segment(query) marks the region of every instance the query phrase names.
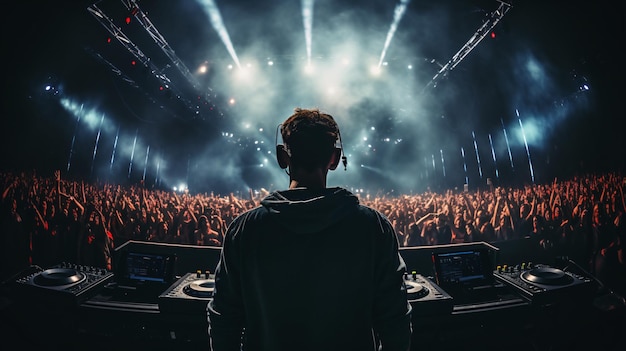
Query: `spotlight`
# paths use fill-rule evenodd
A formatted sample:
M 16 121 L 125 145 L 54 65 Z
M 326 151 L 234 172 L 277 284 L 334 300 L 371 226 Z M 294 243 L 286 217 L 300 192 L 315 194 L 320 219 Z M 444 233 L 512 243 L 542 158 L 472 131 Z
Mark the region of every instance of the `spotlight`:
M 375 65 L 377 66 L 372 66 L 370 69 L 370 74 L 373 76 L 378 76 L 380 75 L 382 71 L 380 67 L 381 66 Z
M 304 69 L 304 73 L 308 75 L 313 74 L 314 72 L 314 70 L 313 65 L 309 64 L 307 64 Z

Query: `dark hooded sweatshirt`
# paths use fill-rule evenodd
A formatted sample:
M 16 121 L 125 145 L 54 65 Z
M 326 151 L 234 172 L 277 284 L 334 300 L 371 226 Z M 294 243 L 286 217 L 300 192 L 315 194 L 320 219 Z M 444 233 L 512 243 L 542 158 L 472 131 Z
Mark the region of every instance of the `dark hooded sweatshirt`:
M 228 228 L 216 274 L 214 295 L 208 306 L 209 329 L 212 351 L 232 350 L 303 351 L 310 350 L 365 351 L 374 350 L 382 344 L 382 350 L 409 350 L 411 332 L 410 317 L 411 308 L 404 288 L 403 275 L 406 270 L 404 262 L 398 252 L 398 242 L 392 226 L 381 213 L 360 204 L 356 196 L 341 187 L 313 190 L 299 188 L 272 193 L 263 200 L 260 206 L 237 217 Z

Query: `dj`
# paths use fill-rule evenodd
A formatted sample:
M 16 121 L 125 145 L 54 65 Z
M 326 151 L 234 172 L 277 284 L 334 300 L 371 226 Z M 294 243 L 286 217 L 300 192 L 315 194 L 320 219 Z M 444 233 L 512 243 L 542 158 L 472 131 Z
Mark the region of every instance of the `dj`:
M 290 350 L 358 351 L 375 350 L 409 350 L 411 327 L 410 320 L 411 306 L 408 302 L 403 277 L 407 267 L 399 254 L 396 233 L 387 218 L 375 210 L 360 204 L 358 198 L 347 190 L 339 187 L 327 187 L 327 171 L 336 169 L 341 160 L 346 168 L 347 162 L 342 149 L 340 132 L 332 116 L 319 111 L 299 108 L 279 126 L 284 145 L 276 145 L 277 161 L 290 177 L 289 190 L 272 192 L 255 208 L 237 217 L 228 228 L 216 272 L 214 295 L 208 306 L 209 330 L 212 350 Z

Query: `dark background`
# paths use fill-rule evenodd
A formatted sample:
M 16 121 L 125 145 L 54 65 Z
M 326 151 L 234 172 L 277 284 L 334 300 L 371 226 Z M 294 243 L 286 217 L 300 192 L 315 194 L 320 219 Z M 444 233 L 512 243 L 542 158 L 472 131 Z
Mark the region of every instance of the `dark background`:
M 66 177 L 128 183 L 144 180 L 151 186 L 169 188 L 186 183 L 191 191 L 235 192 L 286 186 L 286 176 L 274 164 L 273 154 L 276 126 L 297 106 L 317 106 L 336 116 L 342 129 L 343 143 L 349 162 L 348 172 L 331 173 L 330 183 L 367 191 L 421 192 L 428 188 L 441 189 L 483 186 L 489 177 L 498 185 L 546 182 L 585 173 L 623 171 L 626 164 L 624 134 L 624 74 L 623 59 L 625 11 L 623 1 L 517 1 L 489 35 L 434 88 L 426 83 L 468 40 L 500 3 L 493 1 L 315 1 L 312 54 L 318 65 L 336 66 L 333 55 L 345 49 L 360 59 L 379 58 L 398 3 L 407 7 L 385 55 L 389 76 L 379 81 L 363 83 L 367 68 L 352 74 L 340 69 L 329 75 L 297 76 L 294 68 L 307 60 L 300 2 L 215 1 L 241 63 L 251 58 L 276 62 L 266 76 L 236 88 L 226 66 L 235 62 L 200 4 L 194 1 L 142 1 L 138 3 L 180 60 L 199 80 L 197 90 L 187 81 L 134 18 L 124 24 L 129 12 L 120 0 L 95 1 L 21 1 L 5 4 L 2 41 L 4 70 L 0 157 L 5 171 L 36 170 L 45 176 L 60 168 Z M 168 89 L 160 90 L 164 83 L 124 47 L 86 9 L 93 4 L 105 12 L 146 57 L 172 81 Z M 329 87 L 341 78 L 347 81 L 345 94 L 332 101 L 317 97 L 318 87 Z M 194 68 L 207 61 L 211 68 L 208 74 L 197 77 Z M 503 128 L 510 140 L 506 149 Z M 409 62 L 413 65 L 410 73 L 404 69 Z M 43 90 L 49 84 L 55 88 L 52 92 Z M 519 130 L 522 122 L 527 142 Z M 237 94 L 237 104 L 228 103 Z

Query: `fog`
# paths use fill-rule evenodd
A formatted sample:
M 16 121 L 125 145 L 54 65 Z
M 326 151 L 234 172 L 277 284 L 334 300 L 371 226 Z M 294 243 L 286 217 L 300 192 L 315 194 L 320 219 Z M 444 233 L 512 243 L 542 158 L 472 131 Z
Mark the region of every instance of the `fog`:
M 125 26 L 119 22 L 127 10 L 120 2 L 102 1 L 96 5 L 112 18 L 139 52 L 149 58 L 148 65 L 128 64 L 134 57 L 119 41 L 103 43 L 108 31 L 85 10 L 78 25 L 86 26 L 80 46 L 84 65 L 64 63 L 41 68 L 41 73 L 28 83 L 31 91 L 45 83 L 53 85 L 56 91 L 29 95 L 45 116 L 55 113 L 58 148 L 50 168 L 62 169 L 66 175 L 118 182 L 143 182 L 159 188 L 186 187 L 195 192 L 247 193 L 248 189 L 274 189 L 288 186 L 288 176 L 275 164 L 275 143 L 280 142 L 276 127 L 298 107 L 317 108 L 334 116 L 341 129 L 341 141 L 349 165 L 330 173 L 329 184 L 370 192 L 420 192 L 430 189 L 462 189 L 466 180 L 471 187 L 484 185 L 488 177 L 498 183 L 542 181 L 552 178 L 558 153 L 555 143 L 564 146 L 563 131 L 591 115 L 595 104 L 596 84 L 578 61 L 551 56 L 529 25 L 531 11 L 514 6 L 494 30 L 494 37 L 487 36 L 448 76 L 432 85 L 434 76 L 466 42 L 499 5 L 497 1 L 464 2 L 444 1 L 437 5 L 417 1 L 313 2 L 186 1 L 171 3 L 144 1 L 139 5 L 179 60 L 175 63 L 135 19 Z M 193 80 L 181 73 L 187 68 Z

